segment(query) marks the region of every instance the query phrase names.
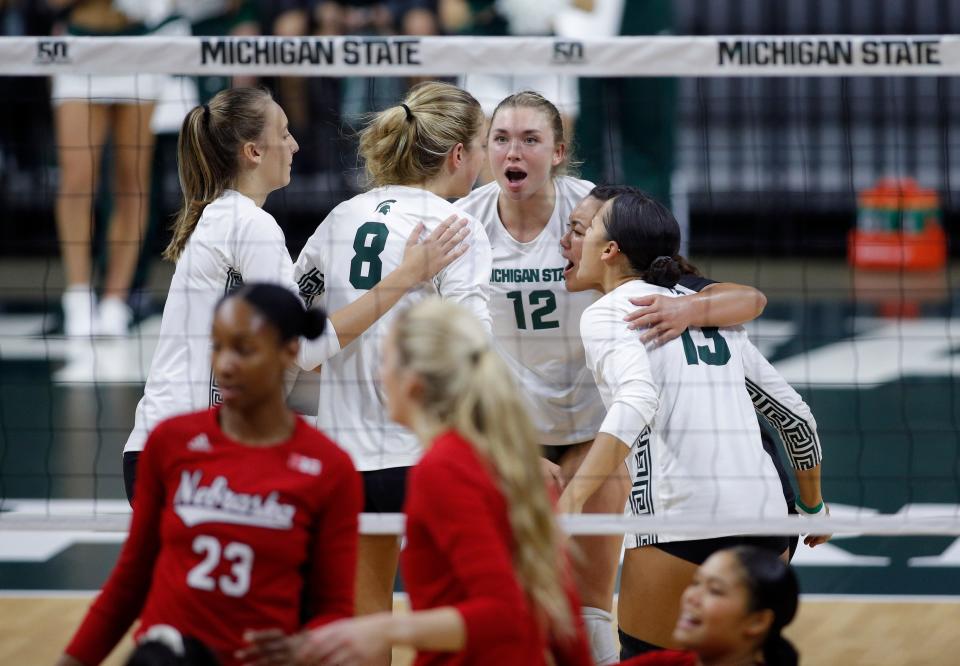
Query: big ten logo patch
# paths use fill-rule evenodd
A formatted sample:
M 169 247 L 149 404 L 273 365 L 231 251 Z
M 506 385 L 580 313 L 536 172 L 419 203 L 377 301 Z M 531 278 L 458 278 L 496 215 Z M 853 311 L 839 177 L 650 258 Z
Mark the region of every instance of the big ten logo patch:
M 68 44 L 65 40 L 51 39 L 43 39 L 38 41 L 36 56 L 34 62 L 38 64 L 48 64 L 67 63 L 71 61 L 68 54 Z
M 557 40 L 553 46 L 553 57 L 552 59 L 554 64 L 580 64 L 585 62 L 585 52 L 583 43 L 579 41 Z
M 322 468 L 322 462 L 315 458 L 309 457 L 296 453 L 291 453 L 288 460 L 288 464 L 289 468 L 304 474 L 312 476 L 319 476 Z

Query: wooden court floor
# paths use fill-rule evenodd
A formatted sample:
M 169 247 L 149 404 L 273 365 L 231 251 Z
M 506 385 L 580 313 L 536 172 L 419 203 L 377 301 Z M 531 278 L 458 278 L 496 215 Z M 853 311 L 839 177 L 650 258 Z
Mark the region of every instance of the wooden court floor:
M 820 599 L 802 602 L 799 614 L 787 633 L 800 652 L 802 665 L 853 665 L 888 666 L 960 664 L 960 603 L 899 602 Z M 7 666 L 40 666 L 53 664 L 78 624 L 90 600 L 91 596 L 75 596 L 68 598 L 0 598 L 0 664 Z M 129 639 L 104 663 L 108 666 L 121 666 L 131 646 Z M 405 649 L 394 652 L 394 666 L 409 666 L 413 655 Z

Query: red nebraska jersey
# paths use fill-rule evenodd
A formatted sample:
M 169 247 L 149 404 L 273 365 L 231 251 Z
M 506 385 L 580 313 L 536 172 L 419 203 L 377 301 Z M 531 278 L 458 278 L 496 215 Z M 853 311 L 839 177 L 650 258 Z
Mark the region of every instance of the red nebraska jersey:
M 200 640 L 215 651 L 223 664 L 235 664 L 234 651 L 243 646 L 242 634 L 248 629 L 280 628 L 289 633 L 300 629 L 304 617 L 312 627 L 353 615 L 358 519 L 362 504 L 362 485 L 348 455 L 322 434 L 298 418 L 291 438 L 277 445 L 256 448 L 229 439 L 219 427 L 217 409 L 171 418 L 153 430 L 139 462 L 131 530 L 113 572 L 66 651 L 88 666 L 102 661 L 139 615 L 138 635 L 154 624 L 167 624 Z
M 592 666 L 575 592 L 571 585 L 567 591 L 576 633 L 565 641 L 551 641 L 543 630 L 513 568 L 514 541 L 505 499 L 495 479 L 470 442 L 454 431 L 448 431 L 435 439 L 418 464 L 410 472 L 405 508 L 407 516 L 407 545 L 402 555 L 402 570 L 412 609 L 416 611 L 452 605 L 460 614 L 466 627 L 466 645 L 459 653 L 419 651 L 415 666 L 466 666 L 496 664 L 545 666 L 548 652 L 556 666 Z

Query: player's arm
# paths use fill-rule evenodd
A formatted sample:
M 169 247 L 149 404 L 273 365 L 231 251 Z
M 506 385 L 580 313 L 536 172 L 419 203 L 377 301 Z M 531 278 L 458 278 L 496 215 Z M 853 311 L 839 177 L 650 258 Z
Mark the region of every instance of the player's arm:
M 610 475 L 623 465 L 631 449 L 631 445 L 622 439 L 609 433 L 600 431 L 594 440 L 586 456 L 573 477 L 568 481 L 557 505 L 557 512 L 562 513 L 580 513 L 584 505 Z
M 311 537 L 313 551 L 309 561 L 309 571 L 307 581 L 306 615 L 309 619 L 306 624 L 306 628 L 318 627 L 341 618 L 350 617 L 354 614 L 356 565 L 359 531 L 359 516 L 363 506 L 363 494 L 361 477 L 347 460 L 335 469 L 339 477 L 336 485 L 327 498 L 323 512 Z
M 660 295 L 651 295 L 630 300 L 639 309 L 627 315 L 626 319 L 632 329 L 646 328 L 641 338 L 645 342 L 655 342 L 662 344 L 679 336 L 686 328 L 707 326 L 724 327 L 741 325 L 760 317 L 768 301 L 762 292 L 752 287 L 733 283 L 722 283 L 695 276 L 684 276 L 680 284 L 699 293 L 675 297 Z
M 815 419 L 809 407 L 802 398 L 750 341 L 746 340 L 742 348 L 747 390 L 757 412 L 765 418 L 778 433 L 793 469 L 799 493 L 798 511 L 802 514 L 818 514 L 826 510 L 822 495 L 821 480 L 822 450 Z M 805 540 L 806 545 L 815 546 L 828 540 L 829 536 L 816 536 L 808 535 Z
M 162 423 L 151 435 L 139 460 L 137 484 L 130 530 L 116 565 L 101 593 L 93 603 L 58 663 L 62 666 L 99 664 L 118 643 L 140 613 L 150 588 L 154 564 L 160 549 L 159 525 L 165 497 L 157 452 L 162 447 L 158 440 L 164 430 Z
M 600 486 L 626 459 L 635 441 L 649 425 L 659 405 L 659 390 L 653 379 L 647 354 L 636 333 L 628 330 L 616 310 L 591 306 L 581 318 L 581 332 L 588 365 L 596 378 L 615 388 L 613 399 L 599 432 L 583 462 L 565 488 L 558 504 L 558 510 L 567 513 L 579 513 L 586 502 Z
M 303 630 L 289 635 L 278 628 L 247 628 L 244 632 L 245 646 L 235 652 L 234 658 L 245 664 L 294 664 L 294 656 L 311 634 L 312 630 L 352 616 L 355 608 L 355 592 L 354 588 L 359 530 L 359 517 L 363 504 L 362 480 L 348 460 L 342 465 L 328 464 L 322 472 L 328 476 L 337 474 L 334 485 L 327 494 L 322 511 L 315 518 L 311 528 L 308 567 L 305 583 L 306 593 L 301 616 L 308 618 Z
M 439 549 L 445 554 L 444 563 L 452 568 L 451 573 L 465 592 L 463 601 L 453 605 L 403 615 L 379 614 L 337 623 L 313 632 L 300 653 L 315 660 L 304 659 L 304 663 L 362 663 L 375 656 L 387 654 L 391 645 L 402 645 L 425 651 L 455 652 L 470 646 L 523 638 L 522 609 L 525 605 L 524 595 L 514 572 L 512 554 L 480 493 L 458 483 L 462 476 L 461 469 L 449 461 L 436 462 L 413 471 L 408 489 L 408 513 L 419 517 Z

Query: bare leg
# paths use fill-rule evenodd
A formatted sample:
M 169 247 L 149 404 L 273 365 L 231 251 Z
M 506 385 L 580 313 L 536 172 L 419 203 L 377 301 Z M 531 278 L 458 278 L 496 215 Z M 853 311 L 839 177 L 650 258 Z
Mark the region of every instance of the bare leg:
M 90 104 L 85 101 L 70 101 L 55 105 L 54 110 L 60 176 L 56 204 L 57 225 L 67 287 L 90 284 L 92 277 L 91 253 L 90 248 L 93 219 L 92 209 L 99 173 L 101 155 L 107 132 L 109 106 Z
M 154 145 L 154 136 L 150 128 L 150 121 L 154 108 L 154 103 L 117 105 L 113 107 L 114 133 L 116 171 L 113 214 L 110 221 L 108 241 L 109 257 L 104 293 L 105 298 L 126 299 L 141 250 L 149 211 L 150 176 Z
M 619 557 L 623 543 L 623 535 L 604 536 L 579 536 L 573 538 L 574 547 L 574 576 L 583 609 L 582 613 L 594 660 L 599 664 L 610 664 L 618 661 L 611 613 Z M 584 513 L 622 513 L 631 487 L 627 465 L 623 465 L 611 474 L 584 505 Z M 589 450 L 592 441 L 568 447 L 560 461 L 561 472 L 566 483 L 573 477 Z
M 653 546 L 645 546 L 627 550 L 624 559 L 618 605 L 618 622 L 621 629 L 629 635 L 655 645 L 668 648 L 673 645 L 672 634 L 679 614 L 681 595 L 692 580 L 697 569 L 697 565 L 669 554 Z
M 623 542 L 623 535 L 574 537 L 576 552 L 574 569 L 579 595 L 583 605 L 611 611 L 619 557 Z M 583 513 L 607 513 L 622 514 L 631 485 L 627 468 L 624 464 L 618 471 L 610 476 L 584 505 Z M 560 461 L 561 471 L 566 483 L 572 478 L 589 451 L 592 442 L 569 446 Z
M 365 615 L 381 612 L 391 612 L 393 604 L 393 588 L 396 575 L 401 541 L 394 535 L 362 535 L 359 537 L 356 588 L 356 615 Z M 388 655 L 384 660 L 376 662 L 376 666 L 389 666 L 391 660 Z

